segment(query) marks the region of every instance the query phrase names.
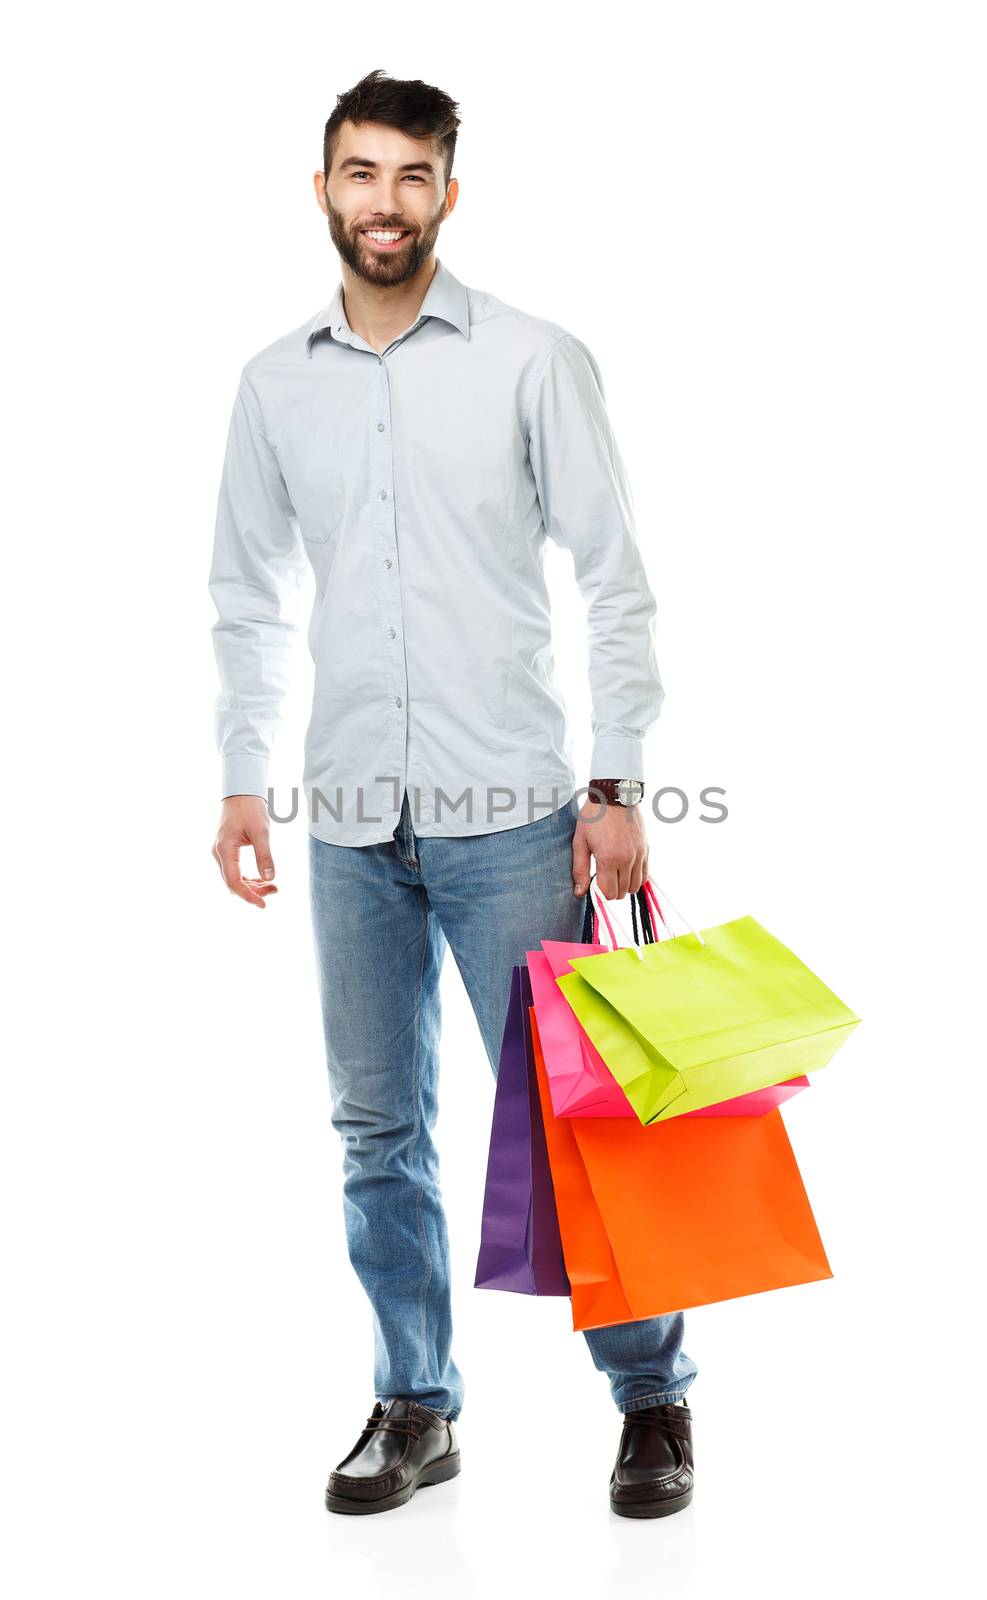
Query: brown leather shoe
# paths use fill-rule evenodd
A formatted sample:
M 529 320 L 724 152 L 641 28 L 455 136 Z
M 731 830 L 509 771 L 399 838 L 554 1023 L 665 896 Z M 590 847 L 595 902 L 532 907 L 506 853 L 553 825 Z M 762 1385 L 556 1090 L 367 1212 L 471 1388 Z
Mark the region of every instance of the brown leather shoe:
M 657 1404 L 625 1413 L 619 1451 L 610 1482 L 610 1501 L 613 1511 L 623 1516 L 650 1517 L 666 1515 L 685 1508 L 692 1500 L 694 1483 L 693 1450 L 691 1428 L 692 1414 L 687 1402 Z
M 325 1497 L 330 1511 L 363 1514 L 387 1510 L 407 1502 L 419 1486 L 440 1483 L 460 1473 L 460 1454 L 453 1423 L 417 1402 L 393 1397 L 382 1406 L 378 1400 L 355 1446 L 330 1474 Z

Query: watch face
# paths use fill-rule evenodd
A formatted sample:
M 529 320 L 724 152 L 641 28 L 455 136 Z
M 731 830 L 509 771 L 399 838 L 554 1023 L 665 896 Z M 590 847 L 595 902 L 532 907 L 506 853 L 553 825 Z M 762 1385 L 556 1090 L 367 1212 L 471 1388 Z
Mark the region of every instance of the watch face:
M 644 791 L 644 785 L 640 780 L 624 779 L 617 784 L 617 793 L 620 803 L 624 805 L 631 805 L 639 803 L 643 799 Z

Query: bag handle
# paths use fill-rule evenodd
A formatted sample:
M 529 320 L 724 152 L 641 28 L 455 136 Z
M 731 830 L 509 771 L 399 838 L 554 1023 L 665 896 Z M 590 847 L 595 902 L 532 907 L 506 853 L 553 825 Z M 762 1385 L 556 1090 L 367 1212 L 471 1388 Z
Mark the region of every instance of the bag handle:
M 622 947 L 633 949 L 638 959 L 643 960 L 642 950 L 637 937 L 636 896 L 623 897 L 630 899 L 633 934 L 628 939 L 626 926 L 615 908 L 624 901 L 607 901 L 599 889 L 595 872 L 590 878 L 589 893 L 595 911 L 602 919 L 610 936 L 612 950 Z M 644 942 L 659 942 L 658 928 L 654 920 L 655 912 L 668 938 L 676 937 L 670 931 L 658 898 L 659 887 L 649 875 L 639 892 L 648 907 L 653 938 Z M 666 904 L 685 925 L 688 932 L 694 933 L 701 945 L 706 945 L 702 934 L 690 924 L 674 906 L 663 890 L 662 895 Z M 594 916 L 594 942 L 598 942 L 596 920 Z M 618 934 L 624 937 L 618 941 Z
M 643 886 L 644 891 L 651 901 L 670 937 L 676 937 L 671 934 L 657 897 L 658 886 L 653 878 L 649 876 Z M 700 931 L 692 925 L 674 905 L 665 891 L 661 890 L 662 895 L 667 905 L 684 925 L 687 932 L 693 933 L 701 945 L 705 946 L 705 941 Z
M 630 897 L 630 904 L 634 944 L 643 943 L 658 942 L 652 909 L 642 889 Z M 589 941 L 595 943 L 601 943 L 599 928 L 601 914 L 610 940 L 611 948 L 619 948 L 619 941 L 607 910 L 608 903 L 604 901 L 597 887 L 597 896 L 589 895 L 590 924 Z M 591 874 L 590 887 L 591 891 L 595 874 Z M 638 926 L 639 918 L 641 926 L 640 937 Z
M 655 939 L 658 940 L 657 927 L 654 920 L 655 913 L 668 934 L 672 936 L 650 879 L 646 879 L 639 893 L 650 910 L 652 926 L 655 932 Z

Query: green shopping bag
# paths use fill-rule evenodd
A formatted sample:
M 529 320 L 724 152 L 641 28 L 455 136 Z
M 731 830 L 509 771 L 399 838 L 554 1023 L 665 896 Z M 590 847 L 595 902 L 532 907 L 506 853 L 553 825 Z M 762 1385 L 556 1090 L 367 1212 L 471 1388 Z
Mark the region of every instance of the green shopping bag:
M 650 1124 L 782 1082 L 825 1066 L 860 1021 L 809 968 L 750 915 L 718 926 L 640 946 L 630 946 L 570 960 L 571 971 L 554 980 L 643 1124 Z

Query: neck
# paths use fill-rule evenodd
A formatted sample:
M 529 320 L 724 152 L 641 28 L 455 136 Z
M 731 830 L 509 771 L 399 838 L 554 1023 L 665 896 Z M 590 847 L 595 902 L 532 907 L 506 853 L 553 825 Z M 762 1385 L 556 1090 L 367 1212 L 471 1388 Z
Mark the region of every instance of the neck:
M 374 349 L 381 352 L 415 320 L 437 265 L 433 251 L 412 278 L 395 285 L 375 284 L 355 274 L 345 261 L 341 263 L 344 309 L 349 326 Z

